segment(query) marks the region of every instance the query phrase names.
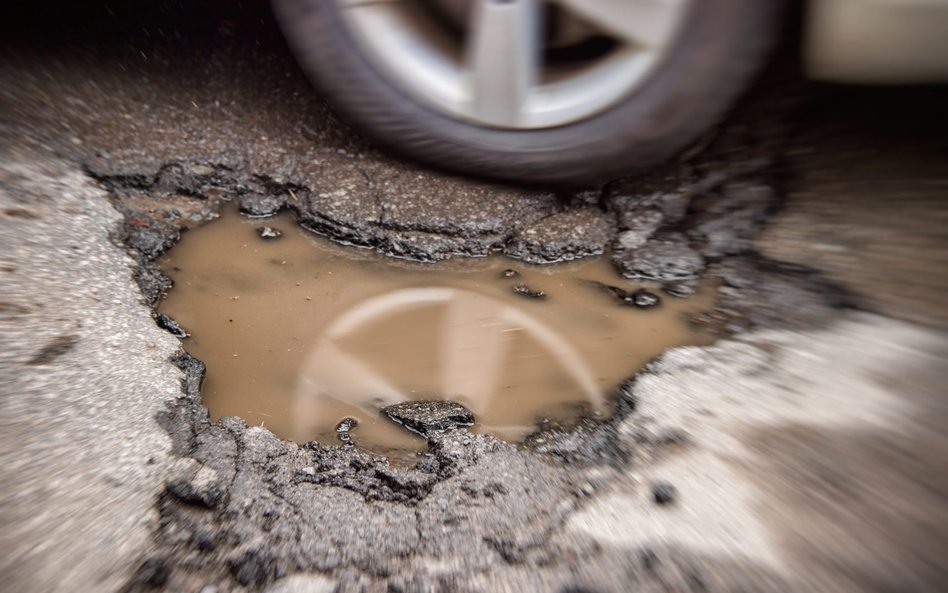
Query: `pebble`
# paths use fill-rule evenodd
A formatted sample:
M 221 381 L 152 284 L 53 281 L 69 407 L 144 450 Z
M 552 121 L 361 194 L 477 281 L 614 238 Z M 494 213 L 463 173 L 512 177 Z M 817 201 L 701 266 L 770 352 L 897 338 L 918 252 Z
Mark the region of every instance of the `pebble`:
M 677 489 L 671 484 L 665 481 L 657 481 L 652 484 L 652 497 L 655 503 L 662 505 L 668 505 L 673 503 L 677 496 Z
M 262 239 L 267 240 L 271 240 L 280 238 L 284 233 L 278 229 L 268 226 L 261 226 L 256 229 L 258 234 Z

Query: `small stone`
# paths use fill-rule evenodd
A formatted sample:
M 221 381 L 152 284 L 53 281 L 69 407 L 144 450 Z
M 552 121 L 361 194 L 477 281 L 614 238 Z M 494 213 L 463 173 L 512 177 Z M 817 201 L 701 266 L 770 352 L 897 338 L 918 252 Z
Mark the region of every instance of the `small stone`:
M 646 290 L 642 289 L 635 292 L 631 295 L 631 300 L 633 305 L 639 308 L 650 308 L 660 305 L 661 299 L 656 295 Z
M 473 425 L 475 419 L 473 414 L 465 407 L 459 403 L 447 401 L 409 401 L 385 407 L 381 411 L 393 421 L 416 433 L 426 436 L 453 428 Z
M 352 445 L 354 442 L 350 431 L 358 425 L 358 420 L 351 417 L 346 417 L 336 425 L 335 430 L 337 434 L 337 438 L 345 445 Z
M 506 278 L 510 278 L 518 276 L 519 274 L 520 273 L 513 269 L 507 269 L 502 272 L 502 277 Z
M 337 433 L 348 432 L 355 428 L 359 423 L 357 419 L 350 417 L 345 417 L 336 425 L 335 430 Z
M 664 481 L 660 481 L 652 483 L 652 497 L 655 503 L 662 505 L 667 505 L 673 503 L 677 496 L 677 489 L 671 484 Z
M 519 284 L 512 288 L 514 292 L 522 296 L 535 299 L 543 299 L 547 296 L 545 292 L 541 291 L 536 291 L 524 284 Z
M 284 234 L 281 230 L 268 226 L 261 226 L 256 229 L 258 234 L 262 239 L 267 240 L 271 240 L 280 238 Z
M 155 316 L 156 323 L 162 328 L 170 332 L 171 334 L 180 339 L 185 339 L 191 335 L 180 326 L 177 322 L 167 315 L 162 313 L 160 313 Z
M 593 284 L 614 295 L 622 304 L 639 308 L 649 308 L 654 307 L 660 304 L 661 300 L 658 296 L 651 292 L 644 289 L 640 289 L 633 292 L 630 292 L 618 287 L 597 282 L 593 282 Z

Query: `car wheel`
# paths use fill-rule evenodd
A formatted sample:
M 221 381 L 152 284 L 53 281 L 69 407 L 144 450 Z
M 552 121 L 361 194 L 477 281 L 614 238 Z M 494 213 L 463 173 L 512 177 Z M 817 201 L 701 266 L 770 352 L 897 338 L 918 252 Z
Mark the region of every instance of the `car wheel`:
M 527 183 L 575 183 L 601 180 L 658 163 L 685 147 L 727 110 L 762 62 L 775 31 L 775 0 L 273 0 L 276 13 L 301 65 L 340 113 L 382 144 L 429 163 L 470 174 Z

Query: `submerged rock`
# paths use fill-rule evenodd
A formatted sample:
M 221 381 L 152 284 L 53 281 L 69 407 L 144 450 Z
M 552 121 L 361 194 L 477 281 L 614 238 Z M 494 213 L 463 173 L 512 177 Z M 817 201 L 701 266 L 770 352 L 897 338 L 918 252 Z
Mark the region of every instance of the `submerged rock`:
M 519 284 L 513 287 L 513 291 L 518 294 L 525 297 L 529 298 L 538 299 L 543 299 L 547 296 L 545 292 L 531 289 L 530 287 L 524 284 Z
M 660 304 L 661 300 L 659 296 L 645 289 L 640 289 L 633 291 L 627 291 L 619 287 L 597 282 L 593 282 L 594 285 L 615 296 L 623 305 L 632 306 L 639 308 L 651 308 Z
M 651 308 L 660 304 L 661 300 L 658 296 L 653 293 L 643 289 L 636 291 L 630 295 L 631 301 L 634 306 L 640 308 Z
M 268 226 L 261 226 L 256 228 L 259 238 L 266 240 L 271 240 L 280 238 L 284 234 L 281 230 Z
M 358 424 L 358 420 L 351 417 L 345 417 L 334 427 L 337 434 L 337 438 L 343 443 L 348 445 L 353 443 L 352 435 L 350 433 Z
M 454 428 L 473 425 L 475 419 L 473 413 L 459 403 L 447 401 L 410 401 L 396 404 L 383 408 L 382 412 L 393 421 L 412 431 L 424 436 Z

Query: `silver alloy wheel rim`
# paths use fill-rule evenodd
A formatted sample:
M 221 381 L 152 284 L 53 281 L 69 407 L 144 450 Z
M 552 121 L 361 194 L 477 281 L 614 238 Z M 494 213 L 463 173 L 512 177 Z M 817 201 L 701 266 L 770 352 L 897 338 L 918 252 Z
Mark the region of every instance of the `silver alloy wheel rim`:
M 540 129 L 560 126 L 584 120 L 611 107 L 643 85 L 675 43 L 691 0 L 473 0 L 460 45 L 452 41 L 446 27 L 440 27 L 418 0 L 332 0 L 340 4 L 342 16 L 359 49 L 390 82 L 420 102 L 441 113 L 481 126 L 511 129 Z M 543 9 L 548 3 L 555 3 L 571 18 L 577 18 L 614 42 L 609 52 L 585 65 L 564 71 L 555 64 L 543 63 Z

